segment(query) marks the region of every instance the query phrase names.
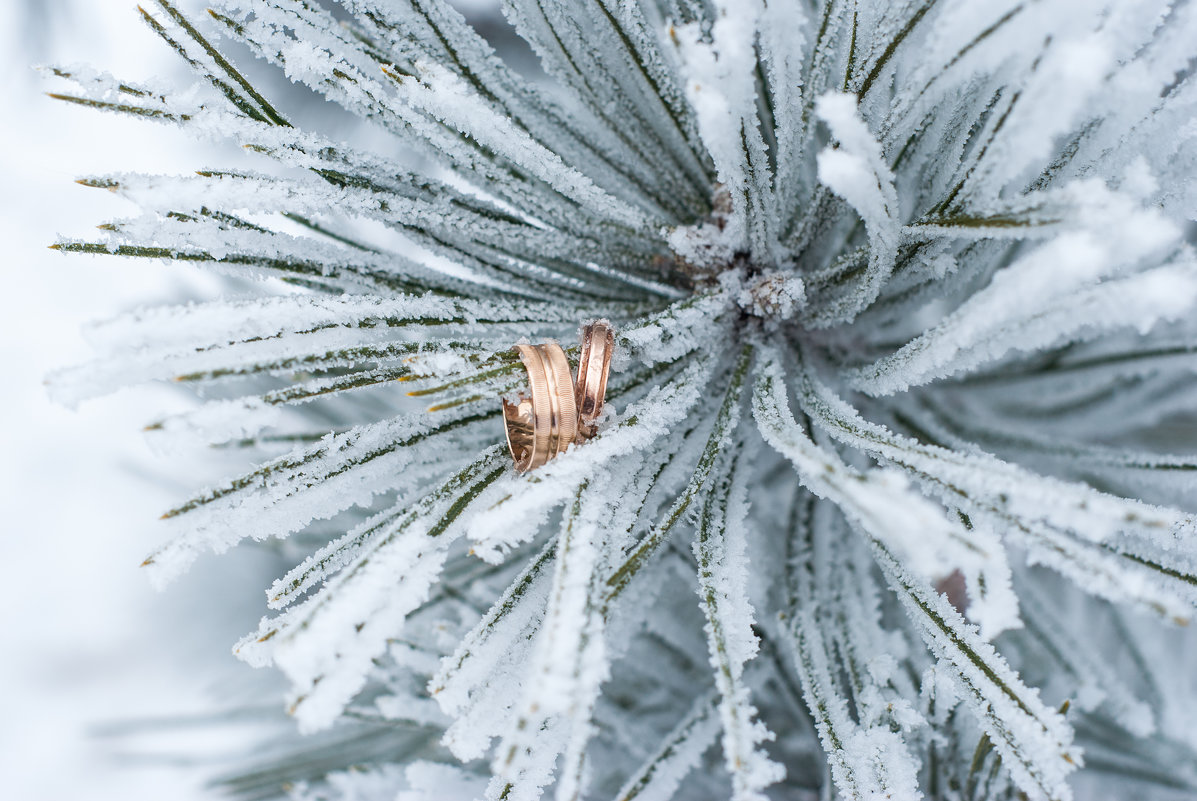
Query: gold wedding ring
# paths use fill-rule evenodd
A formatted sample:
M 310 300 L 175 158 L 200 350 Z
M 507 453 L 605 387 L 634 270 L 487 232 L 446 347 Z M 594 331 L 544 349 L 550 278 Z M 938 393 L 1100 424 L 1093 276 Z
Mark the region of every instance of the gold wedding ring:
M 579 419 L 579 442 L 591 438 L 596 432 L 595 422 L 602 411 L 614 342 L 613 330 L 604 320 L 585 325 L 582 332 L 581 348 L 575 392 Z
M 596 421 L 602 410 L 615 338 L 610 325 L 602 320 L 583 326 L 577 381 L 573 381 L 568 360 L 560 345 L 554 342 L 537 345 L 517 345 L 513 348 L 518 352 L 528 375 L 529 393 L 513 402 L 504 399 L 502 403 L 507 442 L 518 472 L 526 472 L 544 464 L 567 449 L 570 445 L 593 437 L 596 432 Z
M 574 387 L 568 359 L 559 344 L 550 342 L 540 345 L 515 345 L 528 374 L 531 397 L 520 397 L 516 403 L 503 400 L 504 419 L 508 444 L 518 471 L 525 472 L 540 466 L 568 448 L 578 437 L 578 413 Z

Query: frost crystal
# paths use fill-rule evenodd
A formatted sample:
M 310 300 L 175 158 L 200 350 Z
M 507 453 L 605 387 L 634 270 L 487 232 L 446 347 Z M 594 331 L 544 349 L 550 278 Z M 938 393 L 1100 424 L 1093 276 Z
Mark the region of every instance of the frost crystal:
M 146 561 L 155 582 L 169 582 L 203 553 L 285 539 L 288 564 L 266 595 L 269 614 L 235 649 L 242 660 L 282 672 L 299 730 L 321 734 L 265 772 L 248 759 L 242 776 L 278 776 L 262 793 L 314 799 L 768 799 L 1184 798 L 1197 794 L 1193 636 L 1181 629 L 1197 606 L 1192 402 L 1197 365 L 1197 71 L 1197 3 L 1165 0 L 912 0 L 892 3 L 839 0 L 504 0 L 503 14 L 544 68 L 533 78 L 510 64 L 445 0 L 219 0 L 203 25 L 159 0 L 143 18 L 200 76 L 188 91 L 72 67 L 53 70 L 76 87 L 57 98 L 234 142 L 252 153 L 257 166 L 185 176 L 100 175 L 82 181 L 126 197 L 139 211 L 105 225 L 97 241 L 61 240 L 58 250 L 179 261 L 258 282 L 238 297 L 136 311 L 88 330 L 100 358 L 52 376 L 51 391 L 68 405 L 131 383 L 172 380 L 200 389 L 203 402 L 149 426 L 163 447 L 206 441 L 253 460 L 240 475 L 191 495 L 165 514 L 170 539 Z M 503 446 L 498 401 L 524 390 L 516 341 L 575 341 L 578 326 L 602 317 L 618 330 L 606 413 L 596 437 L 525 476 L 515 473 Z M 306 130 L 246 78 L 225 53 L 246 49 L 327 100 Z

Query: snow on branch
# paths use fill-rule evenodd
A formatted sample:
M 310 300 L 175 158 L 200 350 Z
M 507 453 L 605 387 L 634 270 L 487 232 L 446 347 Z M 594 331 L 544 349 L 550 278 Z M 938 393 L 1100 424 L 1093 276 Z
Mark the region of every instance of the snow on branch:
M 883 157 L 881 147 L 857 111 L 855 98 L 849 95 L 830 93 L 820 97 L 815 106 L 816 113 L 827 124 L 836 146 L 825 149 L 817 157 L 819 180 L 851 205 L 863 220 L 869 239 L 869 257 L 868 266 L 852 295 L 843 299 L 837 307 L 819 310 L 816 325 L 828 325 L 851 317 L 876 299 L 894 267 L 900 238 L 900 210 L 893 174 Z
M 965 696 L 1022 790 L 1038 801 L 1071 798 L 1066 778 L 1080 763 L 1079 750 L 1072 744 L 1073 733 L 1061 715 L 1045 707 L 1036 691 L 1026 686 L 1004 660 L 920 573 L 908 566 L 908 557 L 892 545 L 925 535 L 926 530 L 944 526 L 942 514 L 926 500 L 903 485 L 887 485 L 883 474 L 863 473 L 845 465 L 838 457 L 814 444 L 794 419 L 785 396 L 786 379 L 776 358 L 765 355 L 752 395 L 754 414 L 765 440 L 793 463 L 805 487 L 836 504 L 871 543 L 878 566 L 937 658 L 951 666 Z

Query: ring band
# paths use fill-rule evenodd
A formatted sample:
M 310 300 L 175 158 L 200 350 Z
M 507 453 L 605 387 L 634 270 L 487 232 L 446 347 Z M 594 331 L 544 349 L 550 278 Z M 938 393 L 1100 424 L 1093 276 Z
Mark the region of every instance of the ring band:
M 556 342 L 538 346 L 549 380 L 549 395 L 555 402 L 551 403 L 552 416 L 549 449 L 550 459 L 563 452 L 577 439 L 578 429 L 578 412 L 574 395 L 574 384 L 569 362 L 562 348 Z
M 595 422 L 602 412 L 607 381 L 614 344 L 614 334 L 610 325 L 604 321 L 599 321 L 583 326 L 581 348 L 576 386 L 576 401 L 579 419 L 579 440 L 590 439 L 596 432 Z
M 558 344 L 550 342 L 540 345 L 515 345 L 528 374 L 530 387 L 530 397 L 521 397 L 514 403 L 503 400 L 504 418 L 507 440 L 517 471 L 524 472 L 541 466 L 566 449 L 578 439 L 578 414 L 572 377 L 567 356 Z
M 539 345 L 516 344 L 513 349 L 517 351 L 528 375 L 529 393 L 513 402 L 506 399 L 502 401 L 506 438 L 517 471 L 523 473 L 541 466 L 569 448 L 573 444 L 593 437 L 596 432 L 596 421 L 602 411 L 614 342 L 613 330 L 607 321 L 596 321 L 583 327 L 577 381 L 573 380 L 568 358 L 560 345 L 552 341 Z

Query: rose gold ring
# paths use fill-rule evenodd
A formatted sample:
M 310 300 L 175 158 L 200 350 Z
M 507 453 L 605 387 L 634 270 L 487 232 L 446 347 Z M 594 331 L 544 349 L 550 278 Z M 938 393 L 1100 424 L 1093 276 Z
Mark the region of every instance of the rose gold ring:
M 579 419 L 579 440 L 583 441 L 594 436 L 596 432 L 595 422 L 602 412 L 611 359 L 614 345 L 614 335 L 611 326 L 604 320 L 585 325 L 582 332 L 581 347 L 575 393 Z
M 530 391 L 529 397 L 521 397 L 514 403 L 503 400 L 504 421 L 508 445 L 518 471 L 525 472 L 540 466 L 568 448 L 578 437 L 578 415 L 574 389 L 568 359 L 558 344 L 552 342 L 539 345 L 515 345 L 528 374 Z

